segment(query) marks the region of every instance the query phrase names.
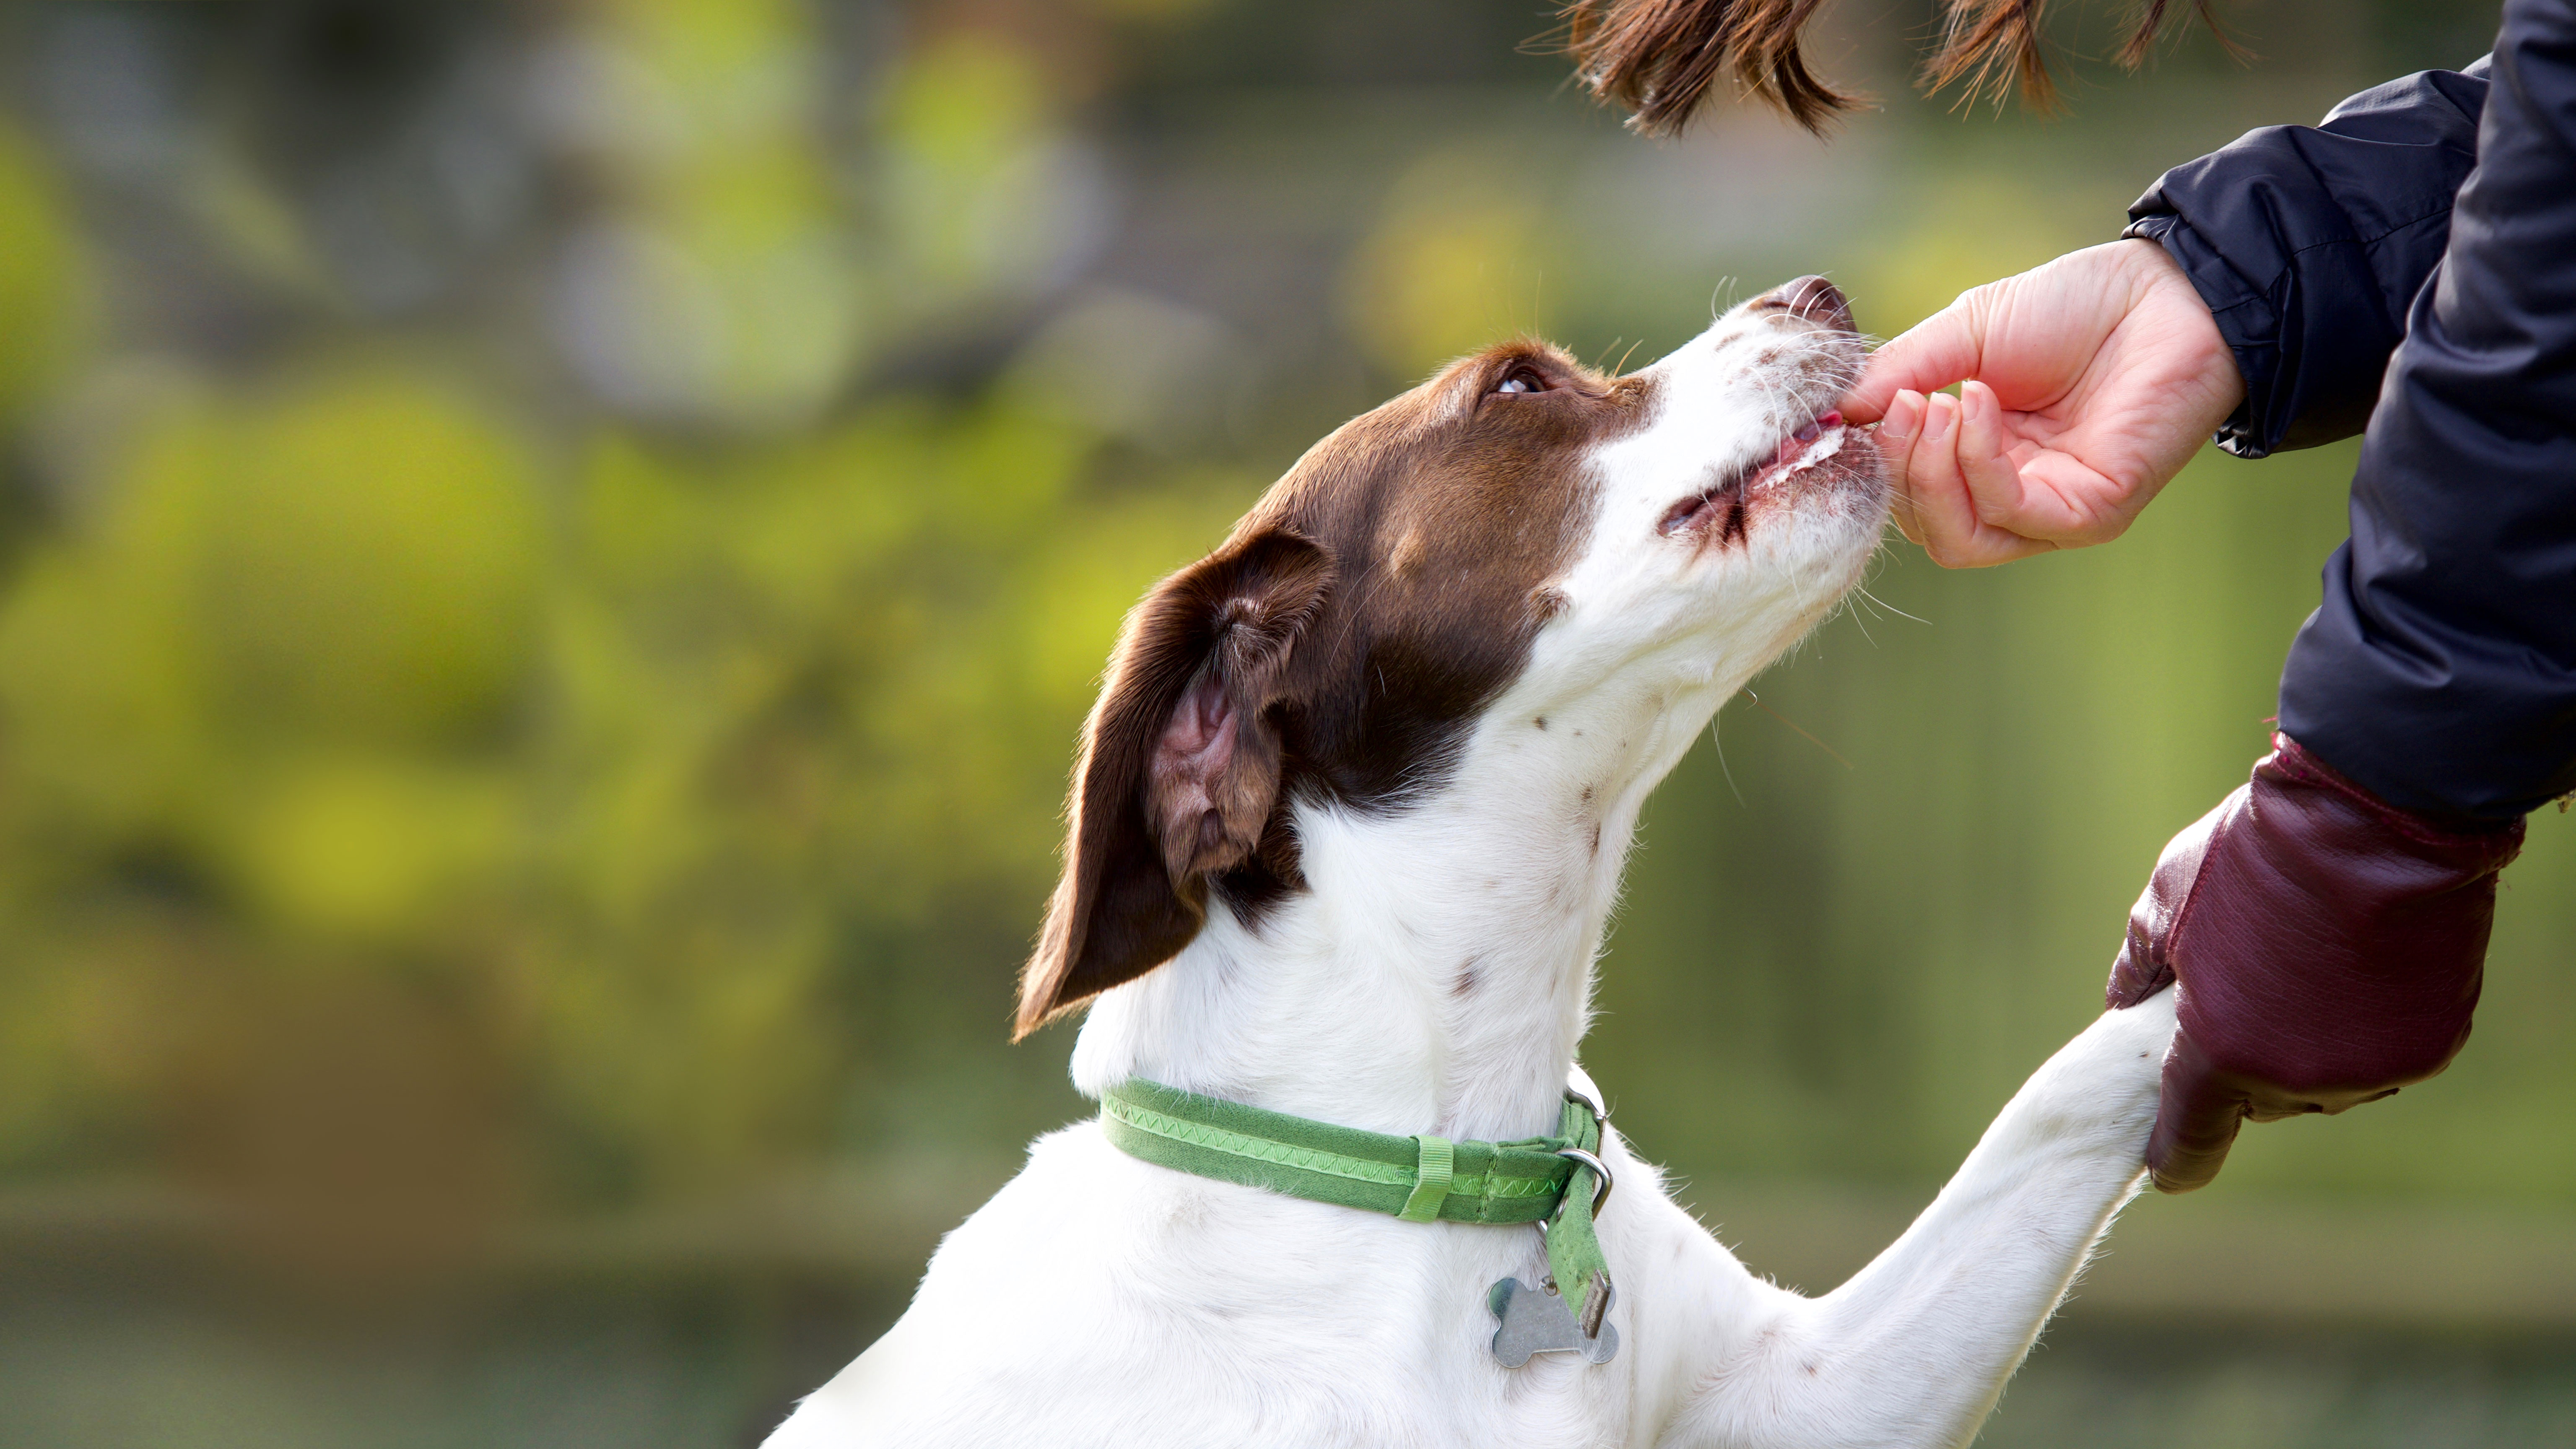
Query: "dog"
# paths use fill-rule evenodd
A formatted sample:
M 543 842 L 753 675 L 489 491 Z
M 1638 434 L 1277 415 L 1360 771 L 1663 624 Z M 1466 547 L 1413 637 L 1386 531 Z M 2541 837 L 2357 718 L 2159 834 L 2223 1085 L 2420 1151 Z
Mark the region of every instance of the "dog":
M 1072 786 L 1064 873 L 1023 981 L 1019 1034 L 1088 1002 L 1071 1070 L 1095 1098 L 1139 1079 L 1226 1104 L 1421 1144 L 1415 1194 L 1434 1176 L 1431 1143 L 1545 1138 L 1573 1120 L 1592 969 L 1641 805 L 1731 694 L 1820 622 L 1857 582 L 1883 531 L 1888 489 L 1872 439 L 1832 410 L 1865 354 L 1840 292 L 1811 276 L 1747 301 L 1653 367 L 1614 379 L 1529 341 L 1471 355 L 1317 443 L 1208 556 L 1158 584 L 1127 619 L 1085 734 Z M 1613 1129 L 1557 1192 L 1592 1207 L 1604 1272 L 1576 1301 L 1549 1278 L 1557 1233 L 1480 1221 L 1420 1221 L 1181 1170 L 1124 1151 L 1101 1120 L 1041 1137 L 1019 1175 L 942 1242 L 905 1317 L 774 1431 L 770 1449 L 903 1445 L 1189 1446 L 1965 1445 L 2119 1209 L 2137 1191 L 2173 1016 L 2169 994 L 2099 1019 L 2036 1072 L 1910 1231 L 1839 1290 L 1811 1299 L 1754 1276 L 1677 1203 Z

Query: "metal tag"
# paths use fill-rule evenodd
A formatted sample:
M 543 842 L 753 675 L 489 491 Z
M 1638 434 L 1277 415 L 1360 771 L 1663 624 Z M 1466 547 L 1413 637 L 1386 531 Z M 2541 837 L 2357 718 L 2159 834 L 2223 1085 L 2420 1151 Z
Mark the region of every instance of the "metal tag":
M 1580 1352 L 1589 1363 L 1607 1363 L 1617 1352 L 1619 1335 L 1607 1319 L 1607 1312 L 1615 1303 L 1615 1286 L 1608 1287 L 1603 1321 L 1597 1338 L 1585 1338 L 1571 1307 L 1561 1295 L 1525 1286 L 1515 1277 L 1496 1282 L 1489 1292 L 1489 1306 L 1500 1322 L 1490 1348 L 1497 1361 L 1507 1368 L 1522 1368 L 1536 1353 Z

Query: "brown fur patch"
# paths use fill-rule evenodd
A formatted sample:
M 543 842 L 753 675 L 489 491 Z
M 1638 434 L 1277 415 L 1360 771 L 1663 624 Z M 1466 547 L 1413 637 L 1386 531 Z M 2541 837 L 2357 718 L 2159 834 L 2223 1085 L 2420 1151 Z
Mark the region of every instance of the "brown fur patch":
M 1129 618 L 1086 731 L 1069 804 L 1065 870 L 1022 984 L 1017 1035 L 1173 956 L 1198 932 L 1212 890 L 1252 916 L 1302 884 L 1289 804 L 1302 797 L 1368 810 L 1393 809 L 1442 780 L 1477 713 L 1519 673 L 1536 633 L 1562 601 L 1544 586 L 1566 568 L 1587 533 L 1594 486 L 1585 463 L 1593 445 L 1641 421 L 1652 384 L 1592 374 L 1555 349 L 1523 341 L 1460 360 L 1420 387 L 1349 423 L 1311 449 L 1207 558 L 1159 584 Z M 1502 379 L 1526 368 L 1548 382 L 1539 393 L 1497 392 Z
M 1807 68 L 1800 35 L 1822 0 L 1576 0 L 1562 11 L 1565 50 L 1575 59 L 1578 77 L 1597 99 L 1631 109 L 1633 127 L 1649 135 L 1677 135 L 1698 112 L 1718 82 L 1728 76 L 1811 131 L 1821 131 L 1830 119 L 1856 104 L 1855 98 L 1824 83 Z
M 1470 956 L 1460 967 L 1454 978 L 1451 990 L 1453 996 L 1463 999 L 1474 992 L 1480 981 L 1480 957 Z

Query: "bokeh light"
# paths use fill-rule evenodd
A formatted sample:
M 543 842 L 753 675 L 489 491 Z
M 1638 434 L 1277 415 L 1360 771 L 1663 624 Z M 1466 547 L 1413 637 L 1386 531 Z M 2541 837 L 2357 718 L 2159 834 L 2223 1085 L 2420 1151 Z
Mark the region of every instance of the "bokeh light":
M 1202 553 L 1308 442 L 1462 350 L 1533 331 L 1608 365 L 1659 356 L 1732 298 L 1824 270 L 1890 335 L 1971 285 L 2115 234 L 2125 203 L 2167 166 L 2406 70 L 2473 60 L 2496 21 L 2492 4 L 2273 0 L 2228 7 L 2259 63 L 2187 39 L 2135 78 L 2081 59 L 2109 17 L 2070 9 L 2067 120 L 1956 110 L 1906 83 L 1926 5 L 1830 12 L 1817 53 L 1881 99 L 1822 142 L 1733 106 L 1681 143 L 1645 143 L 1566 88 L 1539 9 L 1472 0 L 598 1 L 581 5 L 294 0 L 188 5 L 62 0 L 0 9 L 0 811 L 0 1445 L 746 1445 L 894 1318 L 935 1239 L 1010 1174 L 1026 1139 L 1084 1112 L 1063 1077 L 1070 1030 L 1005 1045 L 1014 974 L 1053 879 L 1065 770 L 1117 621 L 1152 579 Z M 1757 1269 L 1820 1289 L 1894 1236 L 2030 1068 L 2087 1019 L 2147 866 L 2261 751 L 2280 657 L 2342 532 L 2349 445 L 2249 464 L 2206 457 L 2115 547 L 1956 575 L 1893 543 L 1861 601 L 1736 703 L 1650 808 L 1586 1056 L 1630 1134 Z M 2448 1076 L 2348 1118 L 2254 1131 L 2210 1192 L 2137 1207 L 1984 1443 L 2559 1444 L 2576 1435 L 2575 836 L 2547 814 L 2508 882 L 2477 1039 Z

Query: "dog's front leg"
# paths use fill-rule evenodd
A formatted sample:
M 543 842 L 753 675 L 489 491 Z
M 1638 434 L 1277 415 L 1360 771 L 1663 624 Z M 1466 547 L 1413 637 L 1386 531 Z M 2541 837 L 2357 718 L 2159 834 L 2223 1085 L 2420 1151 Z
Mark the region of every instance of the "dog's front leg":
M 2160 1068 L 2175 1025 L 2172 992 L 2105 1015 L 2046 1063 L 2011 1101 L 1943 1192 L 1900 1239 L 1842 1287 L 1816 1300 L 1780 1293 L 1748 1335 L 1733 1339 L 1714 1363 L 1668 1444 L 1740 1446 L 1954 1446 L 1969 1442 L 2111 1220 L 2143 1183 L 2143 1150 L 2156 1112 Z

